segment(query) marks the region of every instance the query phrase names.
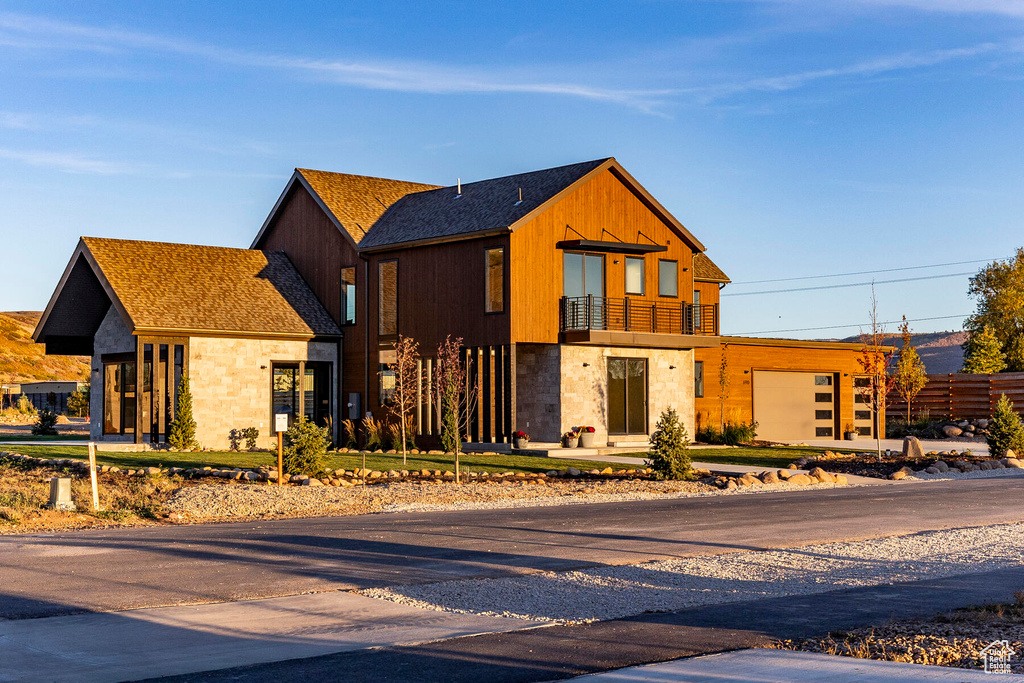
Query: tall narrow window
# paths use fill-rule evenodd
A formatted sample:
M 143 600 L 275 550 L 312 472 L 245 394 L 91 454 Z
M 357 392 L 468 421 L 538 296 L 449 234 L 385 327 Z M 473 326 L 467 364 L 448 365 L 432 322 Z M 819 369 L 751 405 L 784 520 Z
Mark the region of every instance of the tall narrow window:
M 395 336 L 398 332 L 398 260 L 383 261 L 378 264 L 379 296 L 379 336 Z
M 693 290 L 693 329 L 699 332 L 702 327 L 701 295 L 700 290 Z
M 678 297 L 678 265 L 677 261 L 671 260 L 659 260 L 658 264 L 659 268 L 659 296 L 668 297 Z
M 695 361 L 694 365 L 695 397 L 700 398 L 704 397 L 704 361 Z
M 340 315 L 340 321 L 342 325 L 353 325 L 356 321 L 356 267 L 345 267 L 341 269 L 341 285 L 340 298 L 341 302 Z
M 490 313 L 502 312 L 504 301 L 504 249 L 500 247 L 485 250 L 485 312 Z
M 626 257 L 625 262 L 625 293 L 629 295 L 644 295 L 644 284 L 645 280 L 644 265 L 644 258 Z

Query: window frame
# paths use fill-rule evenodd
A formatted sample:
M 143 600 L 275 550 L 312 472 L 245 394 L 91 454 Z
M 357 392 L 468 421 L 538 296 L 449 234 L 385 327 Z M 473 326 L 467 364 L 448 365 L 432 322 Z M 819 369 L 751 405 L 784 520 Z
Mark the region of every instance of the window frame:
M 484 311 L 485 315 L 497 315 L 505 313 L 507 306 L 507 293 L 508 289 L 507 282 L 507 271 L 506 250 L 504 245 L 498 245 L 496 246 L 487 246 L 483 248 L 484 264 Z M 497 251 L 501 252 L 501 285 L 500 308 L 493 310 L 489 310 L 492 303 L 490 295 L 491 284 L 490 280 L 491 274 L 491 269 L 489 259 L 489 254 L 493 251 Z
M 355 265 L 341 266 L 340 272 L 339 295 L 340 293 L 339 314 L 339 322 L 340 326 L 353 326 L 357 324 L 358 280 L 358 267 Z M 347 286 L 352 288 L 352 306 L 351 315 L 349 321 L 346 290 Z M 344 274 L 346 270 L 351 270 L 353 275 L 351 284 L 346 284 Z
M 377 263 L 378 305 L 378 325 L 377 334 L 378 338 L 393 339 L 398 336 L 399 324 L 399 307 L 400 303 L 399 288 L 399 262 L 397 258 L 379 260 Z M 384 318 L 383 313 L 383 282 L 382 271 L 386 264 L 394 264 L 394 278 L 395 282 L 394 299 L 394 332 L 385 332 L 382 327 Z
M 694 398 L 704 398 L 705 392 L 704 361 L 694 361 Z M 700 368 L 699 373 L 698 372 L 698 367 Z
M 658 259 L 658 297 L 677 299 L 679 298 L 679 262 L 675 259 Z M 675 267 L 674 288 L 674 294 L 666 294 L 662 292 L 662 273 L 661 271 L 663 264 L 671 263 Z
M 645 265 L 646 259 L 642 257 L 632 256 L 626 256 L 624 260 L 624 294 L 627 296 L 646 296 L 646 267 Z M 640 265 L 640 292 L 630 291 L 629 286 L 629 264 L 632 262 L 638 262 Z

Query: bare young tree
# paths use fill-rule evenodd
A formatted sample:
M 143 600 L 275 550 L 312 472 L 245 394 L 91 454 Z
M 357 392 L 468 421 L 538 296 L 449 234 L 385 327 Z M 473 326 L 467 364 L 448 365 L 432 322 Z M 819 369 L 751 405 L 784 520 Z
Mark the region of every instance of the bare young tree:
M 728 371 L 727 344 L 723 344 L 721 348 L 719 369 L 718 370 L 718 379 L 720 406 L 720 427 L 723 435 L 725 431 L 725 416 L 724 418 L 725 403 L 729 395 L 730 381 L 730 376 Z
M 871 308 L 869 312 L 870 327 L 867 332 L 861 331 L 861 340 L 864 346 L 858 361 L 863 374 L 871 378 L 868 386 L 858 388 L 859 393 L 871 407 L 875 420 L 876 451 L 879 462 L 881 461 L 880 433 L 887 404 L 887 397 L 893 387 L 894 377 L 889 373 L 893 359 L 893 350 L 885 351 L 884 349 L 887 338 L 884 327 L 878 318 L 877 301 L 873 284 L 872 283 L 871 298 Z
M 454 461 L 456 482 L 460 483 L 460 466 L 461 440 L 463 433 L 463 427 L 468 427 L 468 421 L 472 411 L 470 406 L 475 404 L 475 386 L 470 388 L 468 380 L 470 373 L 471 362 L 469 358 L 463 359 L 461 337 L 453 339 L 450 335 L 438 346 L 437 361 L 434 376 L 434 398 L 438 413 L 441 418 L 441 442 L 444 449 L 454 454 Z
M 407 464 L 407 450 L 408 438 L 407 429 L 411 427 L 413 413 L 422 400 L 421 389 L 423 377 L 417 343 L 411 338 L 400 335 L 394 344 L 395 360 L 387 366 L 394 376 L 394 387 L 386 406 L 388 413 L 399 421 L 401 433 L 403 465 Z

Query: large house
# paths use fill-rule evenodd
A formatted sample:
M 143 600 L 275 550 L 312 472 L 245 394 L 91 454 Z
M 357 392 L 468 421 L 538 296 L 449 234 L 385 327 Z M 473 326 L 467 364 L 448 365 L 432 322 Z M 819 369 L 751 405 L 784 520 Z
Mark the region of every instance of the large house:
M 434 349 L 449 335 L 459 338 L 479 396 L 468 430 L 471 443 L 509 444 L 514 430 L 525 430 L 537 442 L 554 442 L 573 425 L 593 425 L 599 444 L 645 444 L 659 413 L 672 406 L 683 416 L 691 435 L 703 400 L 711 421 L 715 388 L 709 380 L 724 343 L 719 334 L 719 292 L 729 279 L 705 254 L 705 246 L 612 158 L 446 187 L 297 168 L 248 250 L 90 238 L 81 240 L 35 332 L 49 353 L 92 355 L 93 439 L 151 445 L 166 440 L 180 374 L 188 372 L 201 444 L 226 447 L 231 430 L 257 426 L 267 446 L 274 413 L 303 414 L 338 431 L 341 420 L 380 416 L 393 380 L 388 369 L 399 334 L 417 340 L 424 358 L 422 396 L 431 394 Z M 732 399 L 731 419 L 756 420 L 776 438 L 837 438 L 846 418 L 854 418 L 855 346 L 728 338 L 731 371 L 746 374 L 732 389 L 751 398 Z M 438 415 L 426 399 L 415 415 L 421 435 L 428 439 L 438 433 Z M 780 397 L 803 416 L 797 421 L 777 407 Z M 776 354 L 777 362 L 765 358 L 765 349 L 799 349 Z

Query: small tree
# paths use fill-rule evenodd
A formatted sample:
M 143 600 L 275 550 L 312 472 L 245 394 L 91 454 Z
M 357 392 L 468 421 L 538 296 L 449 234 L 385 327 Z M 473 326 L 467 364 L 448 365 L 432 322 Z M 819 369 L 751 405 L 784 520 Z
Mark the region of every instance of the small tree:
M 172 421 L 168 432 L 167 441 L 171 447 L 181 450 L 185 450 L 197 448 L 196 433 L 197 425 L 193 417 L 192 402 L 189 379 L 187 373 L 183 373 L 179 383 L 174 420 Z
M 70 394 L 67 400 L 68 410 L 72 412 L 78 417 L 88 416 L 90 408 L 90 386 L 87 382 L 84 387 Z
M 30 415 L 36 412 L 34 407 L 27 395 L 21 394 L 18 399 L 17 404 L 17 409 L 19 413 L 26 415 Z
M 1008 450 L 1012 450 L 1018 455 L 1024 452 L 1024 426 L 1019 415 L 1014 410 L 1013 405 L 1003 393 L 996 405 L 989 424 L 986 439 L 992 457 L 1001 458 L 1006 456 Z
M 720 427 L 723 434 L 725 430 L 724 407 L 729 394 L 730 378 L 728 371 L 728 366 L 727 353 L 728 345 L 722 345 L 718 373 L 718 379 L 720 406 Z
M 893 385 L 896 391 L 907 404 L 907 421 L 909 424 L 911 417 L 911 404 L 914 399 L 927 383 L 926 368 L 915 348 L 911 343 L 911 335 L 904 315 L 901 327 L 902 344 L 893 379 Z
M 327 463 L 327 449 L 330 443 L 330 431 L 328 427 L 319 427 L 303 415 L 297 418 L 292 425 L 284 435 L 285 447 L 283 455 L 283 462 L 286 472 L 291 474 L 308 473 L 316 475 L 323 471 Z
M 400 438 L 404 466 L 407 462 L 407 446 L 409 439 L 406 428 L 411 424 L 413 412 L 422 401 L 421 387 L 422 383 L 422 374 L 418 344 L 411 338 L 400 335 L 394 345 L 395 353 L 395 361 L 387 366 L 394 375 L 394 388 L 386 406 L 388 411 L 396 420 L 400 430 Z M 399 447 L 396 442 L 395 447 Z
M 34 435 L 54 436 L 58 434 L 56 427 L 57 419 L 57 414 L 48 408 L 44 408 L 38 412 L 37 419 L 31 430 Z
M 1006 367 L 1006 358 L 1001 345 L 991 327 L 986 325 L 980 331 L 971 335 L 963 345 L 964 353 L 964 361 L 962 372 L 974 374 L 986 374 L 1002 372 Z
M 884 328 L 878 319 L 877 300 L 872 283 L 871 298 L 871 308 L 869 312 L 870 327 L 868 332 L 861 332 L 861 339 L 864 347 L 858 360 L 862 373 L 870 378 L 870 385 L 857 389 L 871 408 L 875 419 L 874 429 L 876 441 L 877 459 L 881 462 L 880 434 L 888 396 L 893 386 L 894 378 L 889 371 L 892 365 L 893 350 L 885 351 L 886 334 Z
M 434 386 L 434 399 L 441 418 L 441 444 L 445 451 L 454 453 L 454 461 L 456 482 L 460 482 L 459 459 L 461 451 L 461 427 L 468 427 L 468 419 L 471 411 L 470 406 L 475 402 L 475 387 L 470 387 L 468 381 L 470 363 L 468 358 L 464 364 L 462 357 L 462 338 L 452 339 L 449 334 L 438 347 Z
M 685 426 L 680 423 L 678 414 L 672 407 L 661 413 L 654 432 L 650 438 L 651 448 L 647 466 L 651 467 L 657 479 L 682 479 L 688 477 L 691 471 L 691 463 L 688 450 L 689 440 Z

